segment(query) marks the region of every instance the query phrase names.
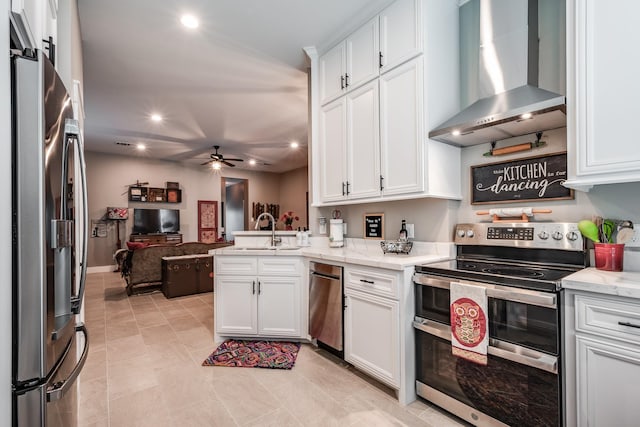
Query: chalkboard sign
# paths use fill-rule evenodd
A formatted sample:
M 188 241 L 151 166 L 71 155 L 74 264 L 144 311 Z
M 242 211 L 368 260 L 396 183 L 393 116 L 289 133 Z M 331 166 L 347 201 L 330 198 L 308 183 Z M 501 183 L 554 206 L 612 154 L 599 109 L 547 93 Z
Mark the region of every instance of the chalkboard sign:
M 569 199 L 574 199 L 573 191 L 561 185 L 567 178 L 567 154 L 564 152 L 503 162 L 471 166 L 471 204 L 480 204 Z
M 374 214 L 364 214 L 364 239 L 384 239 L 384 213 L 376 213 Z

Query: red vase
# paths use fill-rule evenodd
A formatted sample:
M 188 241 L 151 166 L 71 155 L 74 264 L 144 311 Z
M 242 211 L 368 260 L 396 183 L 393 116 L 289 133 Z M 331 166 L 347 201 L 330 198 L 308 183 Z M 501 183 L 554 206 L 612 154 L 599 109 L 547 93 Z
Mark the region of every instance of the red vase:
M 285 230 L 292 231 L 293 229 L 292 225 L 286 225 Z

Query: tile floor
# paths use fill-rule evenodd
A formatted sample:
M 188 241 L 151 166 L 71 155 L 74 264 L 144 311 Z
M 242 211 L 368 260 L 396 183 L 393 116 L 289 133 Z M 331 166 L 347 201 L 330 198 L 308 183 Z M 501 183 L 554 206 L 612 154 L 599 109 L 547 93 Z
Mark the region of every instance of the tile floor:
M 290 371 L 249 368 L 204 367 L 200 364 L 213 350 L 213 292 L 168 300 L 161 292 L 127 297 L 123 282 L 118 273 L 88 274 L 85 305 L 85 322 L 90 334 L 90 353 L 79 380 L 79 426 L 121 427 L 128 426 L 352 426 L 462 426 L 466 424 L 421 400 L 403 408 L 393 398 L 390 390 L 359 373 L 345 363 L 310 345 L 303 345 L 294 368 Z

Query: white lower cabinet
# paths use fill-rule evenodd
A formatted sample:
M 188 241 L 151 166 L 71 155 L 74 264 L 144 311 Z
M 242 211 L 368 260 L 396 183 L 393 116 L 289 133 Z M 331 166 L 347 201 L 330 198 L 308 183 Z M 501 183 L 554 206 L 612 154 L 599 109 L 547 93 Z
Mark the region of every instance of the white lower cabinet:
M 306 336 L 303 326 L 303 309 L 305 305 L 303 297 L 304 275 L 302 271 L 302 260 L 298 257 L 265 256 L 261 257 L 216 255 L 215 282 L 215 330 L 217 336 L 278 337 L 293 337 L 298 338 Z
M 640 346 L 624 345 L 611 340 L 586 336 L 579 333 L 576 337 L 577 363 L 577 391 L 578 426 L 609 426 L 628 427 L 637 426 L 640 418 L 640 408 L 637 403 L 640 395 Z
M 401 280 L 398 273 L 391 271 L 354 265 L 346 267 L 344 271 L 345 301 L 344 324 L 344 356 L 346 361 L 380 381 L 396 389 L 401 389 L 400 370 L 401 357 L 399 295 Z
M 567 291 L 565 309 L 566 337 L 565 345 L 566 351 L 565 371 L 566 385 L 565 408 L 566 415 L 565 425 L 570 426 L 616 427 L 636 426 L 640 417 L 640 406 L 637 401 L 640 394 L 640 301 L 636 299 L 601 295 L 587 292 Z
M 395 388 L 399 388 L 399 331 L 398 302 L 352 290 L 345 290 L 345 333 L 344 354 L 345 360 L 379 380 Z

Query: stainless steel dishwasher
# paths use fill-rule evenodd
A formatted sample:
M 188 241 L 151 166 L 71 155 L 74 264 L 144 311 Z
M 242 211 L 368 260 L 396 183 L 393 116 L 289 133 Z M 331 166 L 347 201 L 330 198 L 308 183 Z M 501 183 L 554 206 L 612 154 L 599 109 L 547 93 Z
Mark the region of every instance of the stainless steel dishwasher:
M 342 267 L 314 262 L 310 262 L 309 267 L 310 271 L 309 310 L 309 334 L 316 339 L 320 347 L 324 346 L 338 354 L 342 357 L 343 353 L 343 294 Z

